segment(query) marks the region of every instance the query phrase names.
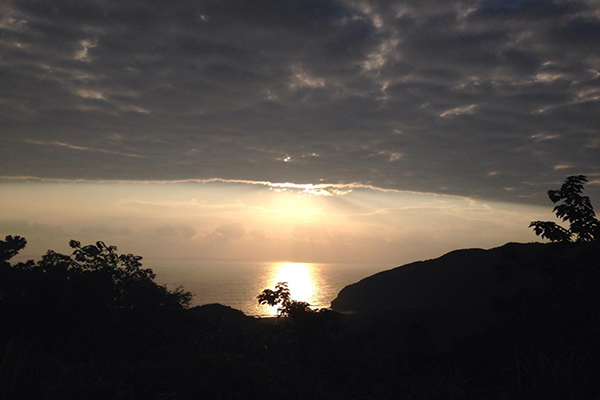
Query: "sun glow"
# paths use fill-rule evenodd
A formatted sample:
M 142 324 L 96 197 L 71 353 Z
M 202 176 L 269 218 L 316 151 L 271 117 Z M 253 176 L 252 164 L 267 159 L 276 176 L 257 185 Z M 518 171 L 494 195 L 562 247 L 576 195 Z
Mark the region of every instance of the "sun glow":
M 276 268 L 276 273 L 274 281 L 272 285 L 274 287 L 277 282 L 287 282 L 290 290 L 291 298 L 294 300 L 307 302 L 310 304 L 315 294 L 315 284 L 313 275 L 312 266 L 310 263 L 281 263 Z
M 71 238 L 88 244 L 102 239 L 126 252 L 143 255 L 146 259 L 169 258 L 188 258 L 210 260 L 248 259 L 269 262 L 273 260 L 294 260 L 310 262 L 387 262 L 397 265 L 440 255 L 453 249 L 467 246 L 488 248 L 505 243 L 508 239 L 527 242 L 536 238 L 528 227 L 530 220 L 546 218 L 548 208 L 486 202 L 451 196 L 422 193 L 403 193 L 356 186 L 322 185 L 238 181 L 232 182 L 88 182 L 5 180 L 0 179 L 0 235 L 20 235 L 28 239 L 27 256 L 38 257 L 49 249 L 66 252 Z M 314 264 L 306 264 L 304 270 L 318 287 L 321 280 Z M 268 287 L 279 271 L 280 261 L 269 268 L 268 280 L 260 290 Z M 343 195 L 312 195 L 312 190 L 327 190 L 329 194 L 345 188 L 352 189 Z
M 324 212 L 318 201 L 312 197 L 285 193 L 279 193 L 275 196 L 266 205 L 263 211 L 271 217 L 278 219 L 284 218 L 289 221 L 303 220 L 307 218 L 313 218 L 323 216 Z

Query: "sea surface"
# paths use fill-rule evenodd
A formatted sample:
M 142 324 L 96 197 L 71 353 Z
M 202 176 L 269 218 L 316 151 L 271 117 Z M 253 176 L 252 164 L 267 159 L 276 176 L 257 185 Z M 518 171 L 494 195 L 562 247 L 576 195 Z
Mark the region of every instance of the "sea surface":
M 179 285 L 194 294 L 192 305 L 219 303 L 241 310 L 248 315 L 264 317 L 276 315 L 276 309 L 265 305 L 259 306 L 256 297 L 266 288 L 273 289 L 278 282 L 287 282 L 293 299 L 307 302 L 316 308 L 327 308 L 342 288 L 378 272 L 396 267 L 389 264 L 346 264 L 281 262 L 194 261 L 188 260 L 147 260 L 143 266 L 152 268 L 157 275 L 157 283 L 166 285 L 171 289 Z

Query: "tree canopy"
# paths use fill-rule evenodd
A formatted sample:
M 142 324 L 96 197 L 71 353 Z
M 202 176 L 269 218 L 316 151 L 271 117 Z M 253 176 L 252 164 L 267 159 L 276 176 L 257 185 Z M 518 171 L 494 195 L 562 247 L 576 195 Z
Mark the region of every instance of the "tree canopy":
M 313 312 L 309 303 L 301 301 L 292 300 L 290 291 L 287 282 L 280 282 L 276 284 L 275 290 L 266 289 L 260 294 L 257 297 L 259 304 L 267 304 L 271 306 L 278 306 L 277 313 L 278 317 L 290 317 L 290 319 L 294 320 Z
M 548 195 L 551 201 L 556 204 L 553 210 L 557 217 L 570 224 L 568 229 L 550 221 L 534 221 L 529 224 L 537 235 L 555 242 L 571 242 L 574 240 L 578 242 L 586 242 L 595 241 L 600 239 L 600 226 L 599 222 L 596 218 L 594 209 L 588 196 L 583 196 L 584 185 L 588 181 L 586 176 L 580 175 L 568 177 L 559 190 L 549 190 Z
M 8 236 L 0 242 L 0 312 L 11 331 L 30 332 L 43 330 L 55 332 L 77 329 L 85 329 L 96 332 L 109 326 L 116 320 L 136 322 L 158 319 L 158 315 L 169 315 L 173 311 L 187 308 L 192 298 L 191 293 L 184 291 L 181 287 L 171 290 L 154 282 L 155 275 L 151 269 L 142 267 L 142 257 L 131 254 L 118 254 L 115 246 L 107 245 L 103 242 L 82 246 L 80 242 L 72 240 L 69 245 L 74 251 L 67 255 L 50 250 L 37 261 L 30 260 L 11 264 L 10 260 L 26 246 L 26 240 L 18 236 Z

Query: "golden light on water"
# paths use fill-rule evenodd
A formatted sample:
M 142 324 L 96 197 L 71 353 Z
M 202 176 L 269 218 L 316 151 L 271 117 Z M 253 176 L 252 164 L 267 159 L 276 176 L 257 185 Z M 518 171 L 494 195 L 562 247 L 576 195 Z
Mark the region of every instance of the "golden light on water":
M 309 263 L 279 262 L 271 264 L 270 269 L 269 280 L 265 286 L 273 289 L 280 282 L 286 282 L 290 291 L 291 299 L 298 301 L 303 301 L 315 306 L 318 302 L 319 292 L 318 283 L 319 279 L 317 270 L 313 264 Z M 276 316 L 277 312 L 276 307 L 270 307 L 262 304 L 259 312 L 264 315 Z
M 294 300 L 307 302 L 310 304 L 316 292 L 312 269 L 310 263 L 282 263 L 277 266 L 273 287 L 277 282 L 287 282 L 290 290 L 291 298 Z

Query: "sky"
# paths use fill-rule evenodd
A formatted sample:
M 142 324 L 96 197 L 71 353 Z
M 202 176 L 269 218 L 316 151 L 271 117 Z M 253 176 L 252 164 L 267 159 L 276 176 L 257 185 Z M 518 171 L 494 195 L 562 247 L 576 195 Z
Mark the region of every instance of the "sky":
M 587 195 L 600 199 L 600 3 L 594 0 L 368 1 L 83 1 L 4 1 L 0 5 L 0 233 L 28 236 L 32 253 L 63 247 L 70 238 L 93 241 L 102 239 L 143 255 L 173 257 L 284 259 L 323 261 L 369 260 L 400 262 L 433 257 L 457 247 L 489 247 L 509 241 L 535 241 L 527 226 L 532 219 L 551 219 L 551 205 L 545 191 L 558 188 L 567 175 L 588 175 Z

